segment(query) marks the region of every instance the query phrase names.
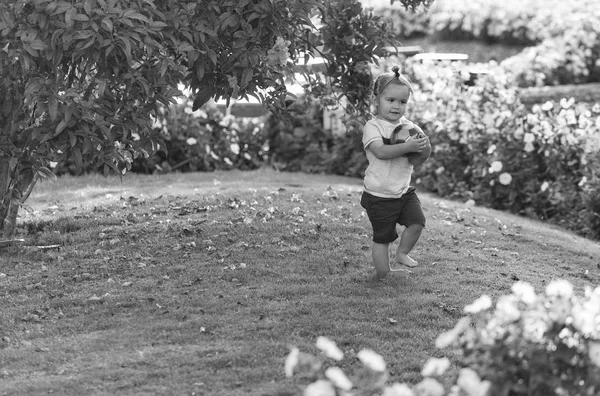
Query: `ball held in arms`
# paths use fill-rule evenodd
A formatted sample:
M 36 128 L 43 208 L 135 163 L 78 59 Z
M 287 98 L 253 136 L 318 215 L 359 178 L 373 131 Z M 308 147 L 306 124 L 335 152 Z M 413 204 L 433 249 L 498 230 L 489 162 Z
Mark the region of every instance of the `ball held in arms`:
M 426 136 L 415 128 L 408 128 L 409 136 L 406 140 L 397 138 L 397 136 L 405 127 L 405 125 L 398 125 L 393 131 L 391 140 L 393 144 L 404 143 L 412 138 L 422 138 Z M 403 157 L 409 157 L 407 158 L 419 156 L 421 154 L 418 152 L 410 152 L 403 155 Z

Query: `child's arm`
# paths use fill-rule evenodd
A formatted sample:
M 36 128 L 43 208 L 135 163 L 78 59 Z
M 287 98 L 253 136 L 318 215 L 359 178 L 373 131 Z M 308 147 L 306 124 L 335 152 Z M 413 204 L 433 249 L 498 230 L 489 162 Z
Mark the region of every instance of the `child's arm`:
M 421 128 L 415 125 L 415 129 L 422 135 L 420 136 L 425 136 L 426 141 L 426 145 L 425 149 L 422 150 L 418 156 L 413 157 L 409 159 L 409 162 L 415 167 L 420 165 L 427 161 L 427 160 L 430 156 L 432 151 L 431 145 L 429 139 L 424 133 Z
M 385 160 L 386 159 L 393 159 L 412 152 L 417 152 L 421 153 L 428 145 L 428 139 L 426 138 L 416 138 L 410 139 L 404 143 L 393 144 L 391 145 L 385 145 L 382 140 L 376 140 L 370 143 L 368 147 L 376 158 Z

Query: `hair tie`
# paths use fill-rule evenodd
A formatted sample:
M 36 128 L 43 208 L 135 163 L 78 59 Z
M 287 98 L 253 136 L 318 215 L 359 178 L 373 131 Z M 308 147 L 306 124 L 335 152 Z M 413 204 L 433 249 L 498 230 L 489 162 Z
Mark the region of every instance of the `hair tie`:
M 395 78 L 399 78 L 400 76 L 399 68 L 398 66 L 394 66 L 393 68 L 392 66 L 392 72 L 394 72 Z

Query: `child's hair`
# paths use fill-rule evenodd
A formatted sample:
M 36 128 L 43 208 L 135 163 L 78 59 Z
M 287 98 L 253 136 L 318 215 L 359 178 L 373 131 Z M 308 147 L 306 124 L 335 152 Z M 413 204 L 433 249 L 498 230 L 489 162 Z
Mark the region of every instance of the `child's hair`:
M 404 75 L 400 74 L 398 65 L 391 68 L 393 73 L 394 74 L 383 74 L 378 77 L 374 82 L 372 95 L 373 103 L 377 104 L 377 100 L 382 93 L 389 84 L 395 84 L 407 86 L 409 90 L 410 95 L 412 96 L 413 92 L 412 86 L 408 78 Z M 374 115 L 377 115 L 378 111 L 377 105 L 375 104 Z

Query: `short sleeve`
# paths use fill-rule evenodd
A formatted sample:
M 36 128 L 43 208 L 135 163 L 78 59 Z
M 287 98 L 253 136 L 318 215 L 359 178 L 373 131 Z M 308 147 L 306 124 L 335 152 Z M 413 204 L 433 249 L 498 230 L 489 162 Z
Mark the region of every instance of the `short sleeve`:
M 362 143 L 365 150 L 373 141 L 378 140 L 384 140 L 378 126 L 372 121 L 368 121 L 363 128 L 363 134 Z

